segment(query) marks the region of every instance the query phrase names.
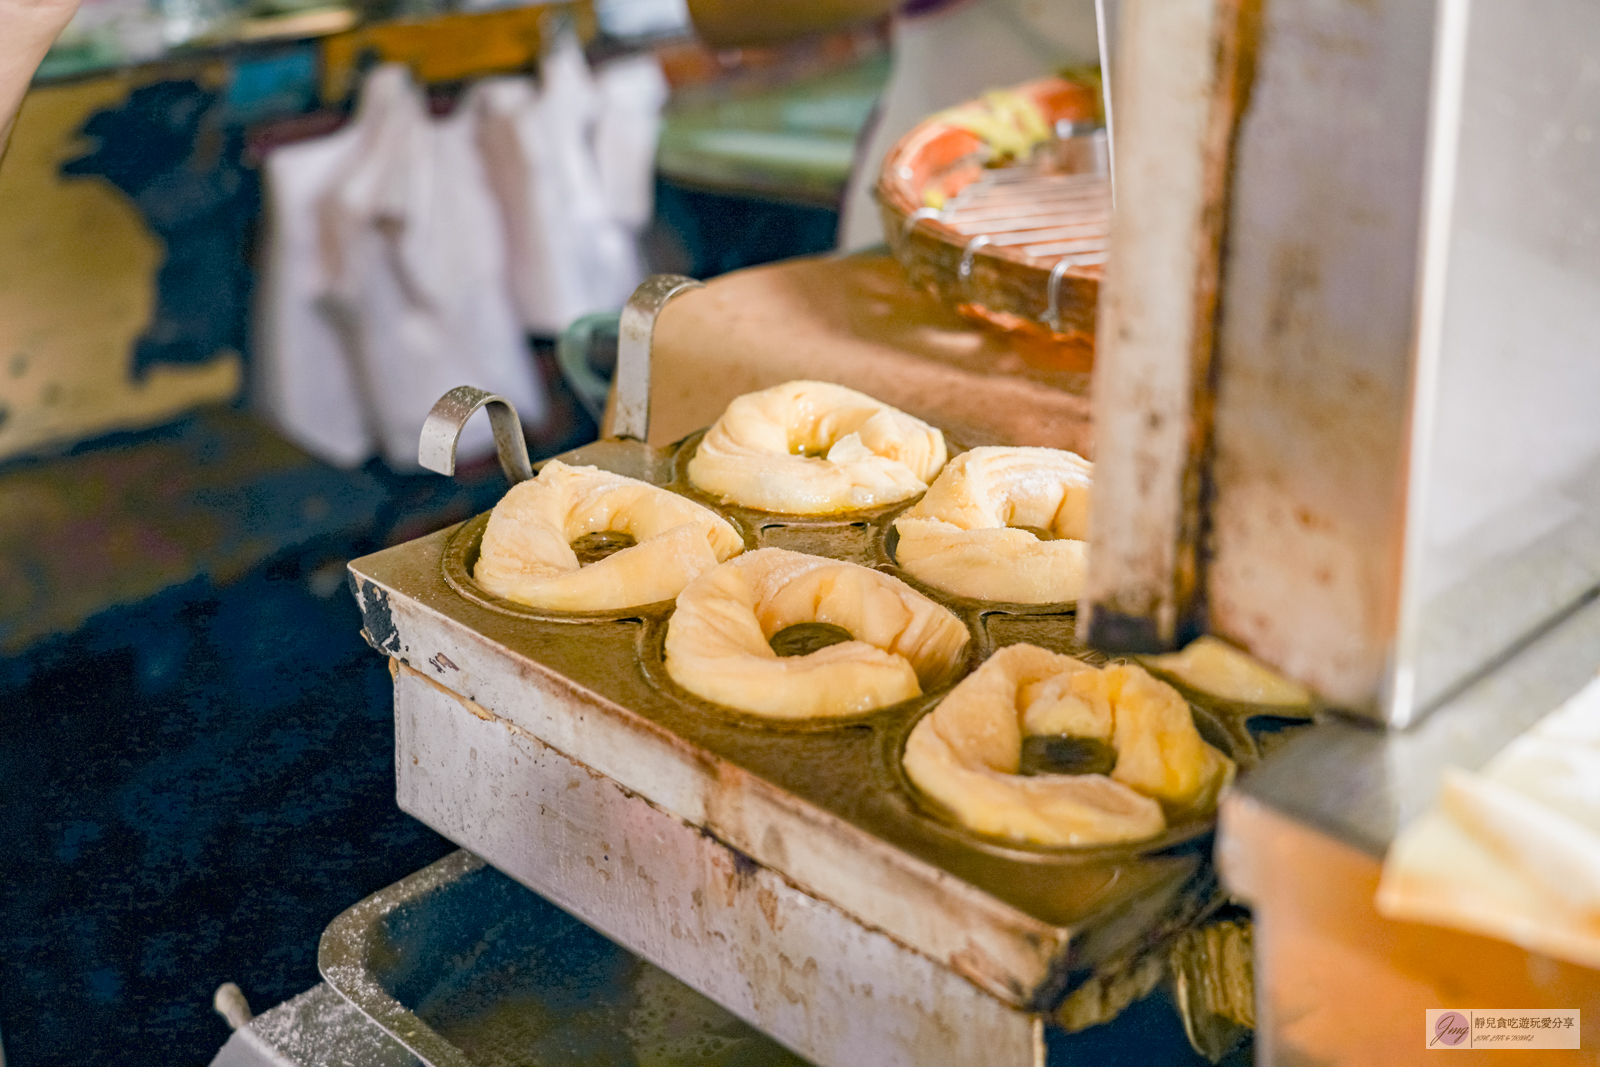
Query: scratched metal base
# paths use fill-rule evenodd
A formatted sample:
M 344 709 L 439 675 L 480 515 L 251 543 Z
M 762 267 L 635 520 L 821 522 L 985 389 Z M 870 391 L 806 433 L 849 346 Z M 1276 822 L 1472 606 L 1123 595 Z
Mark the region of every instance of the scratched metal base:
M 351 563 L 352 583 L 372 645 L 408 667 L 395 678 L 400 806 L 819 1064 L 1041 1063 L 1040 1016 L 1099 965 L 1171 935 L 1171 914 L 1194 909 L 1211 891 L 1209 822 L 1182 825 L 1139 847 L 1031 848 L 972 834 L 920 799 L 898 768 L 905 732 L 959 678 L 912 701 L 847 720 L 795 726 L 756 721 L 707 703 L 675 687 L 660 664 L 660 645 L 671 604 L 587 617 L 546 615 L 492 596 L 469 577 L 485 519 L 480 518 Z M 786 547 L 875 566 L 910 581 L 893 563 L 890 522 L 904 505 L 832 519 L 774 515 L 718 505 L 687 487 L 682 471 L 696 438 L 659 452 L 633 442 L 605 441 L 562 457 L 672 487 L 716 508 L 740 529 L 750 547 Z M 1070 610 L 970 601 L 920 587 L 965 620 L 973 636 L 967 670 L 996 646 L 1021 641 L 1082 655 Z M 1248 769 L 1260 752 L 1247 725 L 1253 710 L 1195 702 L 1202 733 Z

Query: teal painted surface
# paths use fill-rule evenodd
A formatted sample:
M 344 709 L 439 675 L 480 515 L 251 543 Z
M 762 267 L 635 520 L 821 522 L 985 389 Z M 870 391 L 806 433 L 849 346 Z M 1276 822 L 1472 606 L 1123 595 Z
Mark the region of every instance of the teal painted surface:
M 782 86 L 721 97 L 686 95 L 668 106 L 657 156 L 658 170 L 668 180 L 722 191 L 829 205 L 838 203 L 849 175 L 857 139 L 870 117 L 889 74 L 890 60 L 885 51 L 844 68 L 805 78 Z

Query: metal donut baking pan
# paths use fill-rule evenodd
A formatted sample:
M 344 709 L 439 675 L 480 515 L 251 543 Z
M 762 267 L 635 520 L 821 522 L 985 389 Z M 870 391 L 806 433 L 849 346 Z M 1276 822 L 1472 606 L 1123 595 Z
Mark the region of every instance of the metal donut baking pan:
M 792 724 L 761 722 L 694 697 L 667 678 L 659 653 L 671 602 L 597 615 L 552 616 L 491 596 L 470 578 L 486 519 L 481 517 L 351 562 L 351 582 L 369 644 L 390 658 L 395 681 L 397 800 L 405 810 L 806 1057 L 821 1065 L 1043 1064 L 1047 1014 L 1092 974 L 1154 951 L 1220 901 L 1210 863 L 1210 823 L 1184 824 L 1147 843 L 1089 848 L 1038 848 L 987 838 L 952 823 L 911 788 L 898 764 L 905 734 L 958 678 L 909 701 L 848 719 Z M 725 505 L 689 487 L 683 469 L 700 435 L 659 451 L 643 443 L 648 357 L 654 314 L 686 281 L 662 277 L 647 282 L 624 312 L 613 435 L 557 458 L 571 465 L 590 464 L 689 495 L 734 522 L 751 548 L 773 546 L 861 563 L 904 579 L 961 618 L 972 635 L 963 673 L 1000 645 L 1022 641 L 1104 662 L 1077 643 L 1071 605 L 1006 605 L 954 597 L 911 581 L 893 561 L 891 523 L 907 503 L 832 517 L 774 515 Z M 514 481 L 530 474 L 521 441 L 494 397 L 464 388 L 445 397 L 424 433 L 424 463 L 448 473 L 461 424 L 486 402 L 497 416 L 502 465 Z M 1264 711 L 1186 694 L 1207 738 L 1247 770 L 1261 751 L 1250 726 Z

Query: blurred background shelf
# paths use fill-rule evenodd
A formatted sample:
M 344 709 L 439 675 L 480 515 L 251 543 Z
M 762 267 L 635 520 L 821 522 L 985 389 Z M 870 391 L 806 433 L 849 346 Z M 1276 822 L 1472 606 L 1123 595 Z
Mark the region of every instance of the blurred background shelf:
M 857 143 L 890 72 L 887 51 L 862 49 L 867 53 L 838 67 L 802 77 L 790 83 L 739 94 L 683 93 L 668 106 L 657 156 L 658 172 L 666 179 L 687 188 L 734 195 L 763 197 L 810 206 L 836 208 L 849 177 Z

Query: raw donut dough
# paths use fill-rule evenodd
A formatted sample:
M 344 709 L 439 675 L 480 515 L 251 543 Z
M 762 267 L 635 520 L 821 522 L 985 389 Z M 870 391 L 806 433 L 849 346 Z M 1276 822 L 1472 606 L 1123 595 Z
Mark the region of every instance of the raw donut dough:
M 743 538 L 726 520 L 699 504 L 664 489 L 591 466 L 573 467 L 552 459 L 536 478 L 514 486 L 491 512 L 474 572 L 477 582 L 492 593 L 533 607 L 556 611 L 619 610 L 674 598 L 696 576 L 743 550 Z M 570 543 L 586 534 L 612 530 L 632 535 L 638 543 L 582 567 Z
M 666 668 L 678 685 L 708 700 L 757 715 L 785 719 L 828 717 L 860 713 L 908 699 L 941 680 L 955 667 L 968 641 L 968 630 L 952 613 L 891 576 L 861 565 L 768 547 L 748 554 L 706 572 L 681 592 L 665 638 Z M 767 641 L 781 629 L 805 621 L 841 625 L 856 638 L 802 656 L 778 657 Z
M 922 492 L 944 464 L 947 456 L 943 434 L 926 423 L 857 391 L 824 382 L 793 381 L 736 398 L 706 433 L 687 469 L 693 485 L 726 501 L 766 511 L 805 514 L 825 514 L 856 510 L 897 502 Z
M 1289 707 L 1311 703 L 1312 695 L 1306 688 L 1277 674 L 1250 656 L 1211 636 L 1203 636 L 1179 652 L 1142 658 L 1151 666 L 1175 677 L 1193 688 L 1225 700 L 1255 704 Z
M 1038 447 L 979 447 L 957 456 L 945 467 L 922 500 L 895 521 L 899 539 L 894 553 L 898 564 L 922 582 L 954 594 L 978 599 L 1026 603 L 1057 603 L 1077 600 L 1083 585 L 1092 464 L 1072 452 Z M 1049 530 L 1056 539 L 1046 540 L 1012 526 L 1029 526 Z
M 905 748 L 904 767 L 913 782 L 973 830 L 1042 845 L 1089 845 L 1144 840 L 1164 830 L 1168 820 L 1209 809 L 1232 776 L 1233 762 L 1200 738 L 1187 704 L 1177 692 L 1136 666 L 1114 665 L 1101 669 L 1035 646 L 1019 643 L 1000 649 L 913 728 Z M 1023 736 L 1062 734 L 1108 741 L 1118 752 L 1111 775 L 1018 775 Z

